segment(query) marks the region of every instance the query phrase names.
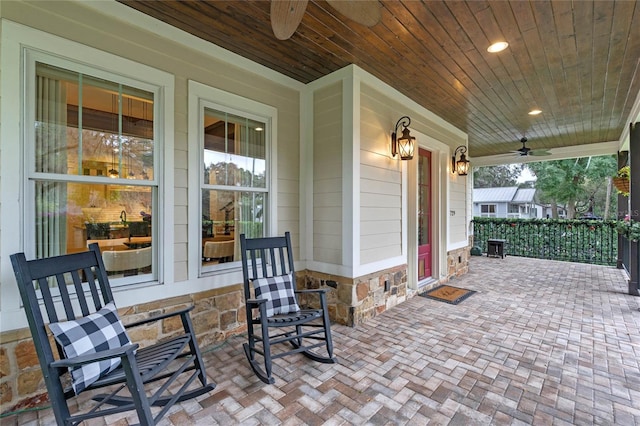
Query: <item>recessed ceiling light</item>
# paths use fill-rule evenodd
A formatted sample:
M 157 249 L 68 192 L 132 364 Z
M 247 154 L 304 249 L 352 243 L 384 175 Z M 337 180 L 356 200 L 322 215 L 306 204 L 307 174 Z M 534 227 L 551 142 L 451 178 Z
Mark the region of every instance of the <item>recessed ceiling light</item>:
M 532 115 L 537 115 L 541 113 L 542 111 L 538 109 L 534 109 L 532 110 L 527 114 Z
M 256 127 L 255 130 L 256 131 L 261 132 L 259 131 L 263 131 L 263 128 L 261 127 Z
M 504 41 L 500 41 L 502 42 L 497 42 L 491 45 L 487 48 L 487 51 L 491 53 L 496 53 L 504 50 L 508 47 L 508 43 Z

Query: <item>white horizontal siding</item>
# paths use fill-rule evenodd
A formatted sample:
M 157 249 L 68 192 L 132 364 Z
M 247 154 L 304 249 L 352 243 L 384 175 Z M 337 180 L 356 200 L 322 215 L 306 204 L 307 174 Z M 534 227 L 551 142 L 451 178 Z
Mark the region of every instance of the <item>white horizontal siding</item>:
M 379 233 L 368 235 L 362 237 L 362 241 L 366 243 L 369 249 L 385 249 L 390 243 L 400 244 L 401 234 L 392 232 L 382 232 Z
M 361 205 L 363 209 L 371 207 L 382 207 L 391 206 L 388 208 L 393 208 L 397 203 L 401 201 L 401 197 L 397 195 L 393 195 L 370 193 L 362 193 L 361 198 Z
M 368 208 L 363 213 L 361 217 L 362 221 L 388 221 L 401 220 L 401 213 L 397 208 L 393 208 L 371 207 L 373 208 Z
M 342 144 L 342 84 L 338 82 L 317 90 L 313 93 L 313 122 L 313 193 L 313 261 L 340 265 L 342 261 Z
M 332 248 L 325 248 L 319 247 L 319 244 L 314 244 L 313 255 L 313 259 L 322 259 L 322 262 L 329 264 L 338 265 L 342 264 L 341 251 L 336 250 Z M 336 244 L 340 244 L 341 240 L 341 237 L 338 237 L 330 242 L 325 243 L 329 245 Z M 314 239 L 316 236 L 314 233 Z
M 379 93 L 370 91 L 365 86 L 361 92 L 360 149 L 360 264 L 367 264 L 379 261 L 402 254 L 402 176 L 398 160 L 390 157 L 389 141 L 390 137 L 385 124 L 389 121 L 384 112 L 387 107 L 381 108 L 385 101 L 378 99 Z
M 366 179 L 379 182 L 393 183 L 399 185 L 401 184 L 401 174 L 395 169 L 389 169 L 371 166 L 362 163 L 360 171 L 362 179 Z
M 399 220 L 394 221 L 386 220 L 379 220 L 381 221 L 373 220 L 368 221 L 362 221 L 362 230 L 363 234 L 374 234 L 375 232 L 380 230 L 383 226 L 386 227 L 385 231 L 388 232 L 401 234 L 401 221 Z
M 326 221 L 335 222 L 342 222 L 342 217 L 340 209 L 332 206 L 314 206 L 314 225 L 316 225 Z
M 361 178 L 362 186 L 361 191 L 363 194 L 373 194 L 388 195 L 396 197 L 398 196 L 398 192 L 401 191 L 401 184 L 394 182 L 390 182 Z
M 468 240 L 467 225 L 468 221 L 467 214 L 467 210 L 468 206 L 466 196 L 466 177 L 450 174 L 449 210 L 455 213 L 453 216 L 449 215 L 449 240 L 450 244 L 456 246 L 464 243 Z
M 338 192 L 324 192 L 322 193 L 318 193 L 314 194 L 313 198 L 314 202 L 314 205 L 321 205 L 329 207 L 330 206 L 340 206 L 342 202 L 341 194 Z

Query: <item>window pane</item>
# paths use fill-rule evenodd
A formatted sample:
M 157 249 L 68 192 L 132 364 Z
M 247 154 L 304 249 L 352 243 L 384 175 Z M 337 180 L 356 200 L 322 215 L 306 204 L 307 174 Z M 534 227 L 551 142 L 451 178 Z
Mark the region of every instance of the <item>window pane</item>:
M 204 119 L 204 183 L 212 185 L 238 186 L 253 188 L 266 188 L 266 173 L 265 124 L 257 121 L 205 108 Z
M 50 255 L 83 251 L 87 249 L 87 244 L 95 240 L 119 240 L 100 243 L 101 249 L 115 249 L 138 248 L 144 245 L 151 245 L 152 225 L 152 188 L 116 185 L 85 184 L 41 181 L 37 181 L 35 197 L 36 215 L 35 219 L 36 247 L 37 257 L 45 257 Z M 137 239 L 133 237 L 149 237 L 145 239 Z
M 203 265 L 216 264 L 239 260 L 239 235 L 244 233 L 249 238 L 264 237 L 264 220 L 266 193 L 225 191 L 203 189 L 202 194 L 202 249 Z
M 36 147 L 35 152 L 35 172 L 95 176 L 106 176 L 135 179 L 153 179 L 154 150 L 153 137 L 153 93 L 44 64 L 38 63 L 36 67 L 35 132 Z
M 431 186 L 430 176 L 431 172 L 430 167 L 430 157 L 425 154 L 420 150 L 418 170 L 418 240 L 418 246 L 426 245 L 430 243 L 430 221 L 431 217 L 430 212 L 431 208 L 430 201 L 430 184 Z

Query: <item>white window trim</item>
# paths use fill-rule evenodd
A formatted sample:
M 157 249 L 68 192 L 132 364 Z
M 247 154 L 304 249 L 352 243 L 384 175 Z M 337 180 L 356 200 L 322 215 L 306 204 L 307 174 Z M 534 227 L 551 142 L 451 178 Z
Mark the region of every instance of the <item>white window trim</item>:
M 211 108 L 235 114 L 258 118 L 266 124 L 268 132 L 265 136 L 266 144 L 266 155 L 267 209 L 268 215 L 264 230 L 268 236 L 277 229 L 277 131 L 277 108 L 230 93 L 189 79 L 188 86 L 188 141 L 189 145 L 188 182 L 199 184 L 189 185 L 188 202 L 190 206 L 188 220 L 188 270 L 189 280 L 196 280 L 208 288 L 221 288 L 241 281 L 240 266 L 236 261 L 228 267 L 205 272 L 201 275 L 201 260 L 200 256 L 201 234 L 200 222 L 202 201 L 200 197 L 201 189 L 201 154 L 203 150 L 203 130 L 202 123 L 205 106 Z
M 23 78 L 26 61 L 26 51 L 42 52 L 78 63 L 85 64 L 93 69 L 99 69 L 159 87 L 157 103 L 164 119 L 155 129 L 157 133 L 154 138 L 164 147 L 158 151 L 158 184 L 161 189 L 158 195 L 158 234 L 159 260 L 158 271 L 159 283 L 172 284 L 174 275 L 173 179 L 174 91 L 174 76 L 168 73 L 103 51 L 6 20 L 2 20 L 0 71 L 0 123 L 0 153 L 0 180 L 3 190 L 0 195 L 0 221 L 2 228 L 0 236 L 0 316 L 2 331 L 22 328 L 27 326 L 9 256 L 13 253 L 25 251 L 25 232 L 27 225 L 24 220 L 26 176 L 24 168 L 24 138 L 22 122 L 25 106 L 24 97 L 26 93 Z M 128 306 L 153 300 L 166 296 L 161 292 L 149 291 L 147 285 L 135 285 L 113 288 L 120 306 Z M 126 298 L 117 294 L 126 291 Z M 17 188 L 13 192 L 6 188 Z

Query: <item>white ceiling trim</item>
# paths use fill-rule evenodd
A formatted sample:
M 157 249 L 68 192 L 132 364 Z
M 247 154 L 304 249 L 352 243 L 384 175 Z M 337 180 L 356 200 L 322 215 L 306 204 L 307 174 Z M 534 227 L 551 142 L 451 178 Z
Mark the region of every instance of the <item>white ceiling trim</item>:
M 612 155 L 617 153 L 620 145 L 620 141 L 610 141 L 601 143 L 554 148 L 549 150 L 552 155 L 544 156 L 520 156 L 515 154 L 511 155 L 507 154 L 492 156 L 477 157 L 469 158 L 473 167 L 491 166 L 505 164 L 516 164 L 565 159 L 570 158 L 576 158 L 593 156 Z

